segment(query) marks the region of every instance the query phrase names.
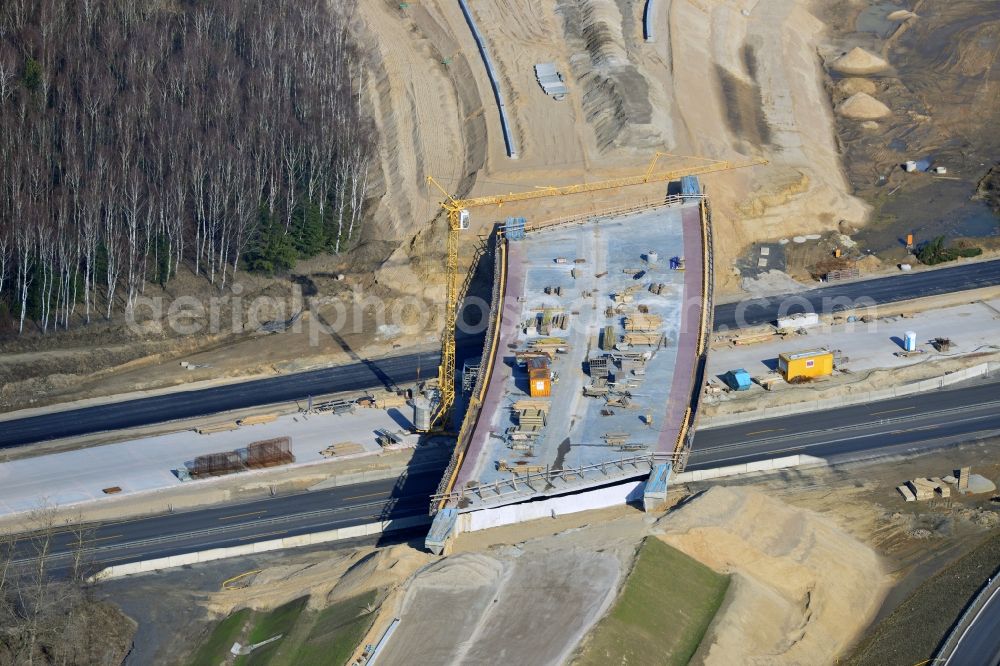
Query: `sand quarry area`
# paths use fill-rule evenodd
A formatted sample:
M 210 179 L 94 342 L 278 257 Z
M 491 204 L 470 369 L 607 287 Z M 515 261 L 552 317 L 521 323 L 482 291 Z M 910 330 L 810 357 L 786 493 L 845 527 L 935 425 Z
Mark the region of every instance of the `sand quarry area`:
M 839 161 L 831 108 L 816 50 L 825 37 L 825 27 L 803 0 L 731 3 L 713 0 L 654 3 L 655 41 L 643 40 L 642 3 L 618 3 L 613 0 L 488 0 L 472 3 L 472 12 L 497 69 L 518 158 L 508 159 L 490 84 L 458 3 L 435 1 L 401 4 L 382 0 L 361 0 L 360 12 L 381 57 L 381 73 L 370 89 L 382 133 L 396 140 L 382 145 L 384 191 L 378 211 L 381 232 L 405 239 L 412 233 L 411 217 L 433 216 L 441 193 L 424 182 L 432 174 L 457 196 L 488 194 L 587 181 L 644 171 L 655 151 L 720 159 L 767 158 L 771 165 L 705 177 L 718 218 L 717 263 L 725 276 L 735 256 L 755 238 L 828 230 L 844 219 L 853 224 L 865 222 L 867 206 L 850 195 Z M 643 202 L 663 195 L 663 185 L 568 198 L 548 199 L 473 212 L 474 229 L 485 230 L 498 218 L 520 214 L 537 221 Z M 554 62 L 570 93 L 561 101 L 547 97 L 534 79 L 533 64 Z M 379 280 L 403 288 L 412 276 L 403 262 L 391 262 Z M 695 159 L 664 160 L 663 168 L 701 163 Z M 413 255 L 421 241 L 403 244 L 397 252 Z M 727 277 L 721 288 L 736 288 Z M 430 118 L 436 131 L 426 131 Z
M 206 637 L 220 619 L 245 606 L 262 612 L 309 594 L 308 608 L 319 611 L 350 596 L 378 591 L 368 610 L 367 632 L 357 645 L 375 644 L 396 617 L 400 620 L 383 654 L 386 663 L 574 663 L 600 619 L 616 605 L 644 539 L 656 538 L 730 579 L 730 587 L 690 662 L 697 664 L 822 664 L 849 657 L 875 621 L 884 618 L 925 581 L 999 529 L 1000 511 L 990 494 L 955 497 L 949 502 L 905 503 L 894 487 L 912 477 L 944 475 L 965 464 L 994 482 L 1000 474 L 996 439 L 964 445 L 907 459 L 787 471 L 775 475 L 732 480 L 725 485 L 676 487 L 672 495 L 673 509 L 651 516 L 631 507 L 617 507 L 460 535 L 449 557 L 435 557 L 421 550 L 421 539 L 380 547 L 370 545 L 270 554 L 254 560 L 243 558 L 195 569 L 111 582 L 103 590 L 112 599 L 134 599 L 170 588 L 173 602 L 186 609 L 171 623 L 169 609 L 157 609 L 159 644 L 143 644 L 143 655 L 169 649 L 171 633 Z M 235 589 L 216 591 L 205 585 L 208 568 L 219 581 L 244 571 L 260 569 Z M 181 593 L 171 577 L 195 575 L 202 591 Z M 138 615 L 141 639 L 144 618 Z

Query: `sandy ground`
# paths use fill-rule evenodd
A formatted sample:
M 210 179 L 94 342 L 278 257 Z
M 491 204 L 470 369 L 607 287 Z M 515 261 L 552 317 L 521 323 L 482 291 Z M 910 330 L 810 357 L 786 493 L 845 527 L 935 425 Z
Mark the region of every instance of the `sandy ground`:
M 595 552 L 592 545 L 580 547 L 565 538 L 561 544 L 514 546 L 485 553 L 467 553 L 448 558 L 420 573 L 410 582 L 399 616 L 401 621 L 382 656 L 385 664 L 440 663 L 517 664 L 561 663 L 613 600 L 621 573 L 620 561 L 612 552 Z M 439 631 L 442 626 L 450 627 L 448 632 Z
M 735 584 L 701 647 L 701 664 L 757 663 L 817 663 L 844 650 L 875 615 L 889 583 L 879 556 L 870 548 L 852 538 L 827 519 L 789 506 L 758 491 L 717 486 L 659 521 L 664 541 L 716 570 L 734 574 Z
M 833 229 L 840 220 L 861 224 L 868 208 L 849 194 L 834 139 L 832 110 L 815 54 L 826 30 L 803 0 L 774 3 L 674 2 L 663 6 L 656 26 L 663 37 L 650 44 L 641 39 L 641 2 L 622 6 L 612 0 L 587 0 L 583 2 L 496 0 L 474 3 L 473 12 L 499 74 L 518 150 L 516 161 L 506 157 L 494 102 L 484 68 L 457 4 L 435 0 L 401 6 L 382 0 L 363 0 L 359 10 L 380 57 L 379 76 L 366 92 L 387 140 L 381 154 L 382 191 L 372 237 L 404 241 L 377 274 L 379 283 L 397 291 L 431 293 L 442 284 L 432 258 L 440 259 L 443 225 L 413 227 L 412 222 L 433 214 L 441 193 L 423 181 L 431 174 L 457 196 L 505 192 L 642 172 L 656 150 L 722 159 L 759 154 L 771 160 L 769 168 L 706 177 L 716 209 L 718 266 L 723 289 L 734 288 L 728 268 L 745 245 L 764 234 L 786 234 Z M 662 197 L 663 186 L 506 206 L 502 211 L 473 210 L 473 230 L 485 231 L 494 220 L 522 213 L 534 222 Z M 547 98 L 534 79 L 532 65 L 551 61 L 564 76 L 570 93 L 563 101 Z M 699 161 L 682 159 L 662 162 L 663 169 Z M 432 141 L 427 125 L 435 125 Z

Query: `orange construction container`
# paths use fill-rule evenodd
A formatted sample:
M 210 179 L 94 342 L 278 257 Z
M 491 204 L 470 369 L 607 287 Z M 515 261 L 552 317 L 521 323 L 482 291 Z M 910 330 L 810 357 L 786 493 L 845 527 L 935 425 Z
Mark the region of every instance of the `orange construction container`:
M 547 358 L 531 358 L 528 363 L 529 383 L 529 393 L 531 397 L 549 397 L 551 394 L 551 374 Z

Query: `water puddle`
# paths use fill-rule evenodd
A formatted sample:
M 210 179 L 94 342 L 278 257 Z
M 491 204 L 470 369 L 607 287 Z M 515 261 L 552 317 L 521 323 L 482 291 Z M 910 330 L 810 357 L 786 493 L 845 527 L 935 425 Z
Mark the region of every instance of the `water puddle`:
M 855 24 L 856 32 L 873 33 L 882 38 L 888 37 L 900 22 L 886 19 L 889 14 L 902 8 L 891 2 L 883 2 L 874 4 L 866 8 L 859 14 Z

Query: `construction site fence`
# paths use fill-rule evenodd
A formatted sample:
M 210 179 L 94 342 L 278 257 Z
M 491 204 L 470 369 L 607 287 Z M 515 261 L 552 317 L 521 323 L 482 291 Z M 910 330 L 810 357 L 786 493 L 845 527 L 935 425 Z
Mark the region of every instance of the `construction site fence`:
M 517 151 L 507 117 L 504 99 L 495 69 L 486 47 L 485 41 L 480 33 L 470 10 L 465 0 L 459 0 L 460 7 L 473 35 L 486 69 L 498 108 L 503 136 L 508 157 L 517 158 Z
M 510 478 L 500 479 L 490 483 L 479 484 L 432 496 L 432 508 L 444 503 L 458 502 L 472 494 L 482 498 L 487 494 L 493 499 L 521 494 L 523 487 L 530 487 L 532 483 L 549 484 L 553 481 L 570 477 L 585 479 L 588 473 L 599 472 L 607 477 L 609 469 L 624 472 L 627 466 L 636 471 L 643 467 L 647 472 L 657 464 L 665 462 L 676 463 L 676 455 L 672 453 L 658 453 L 621 458 L 583 466 L 554 469 L 547 468 L 542 471 L 526 473 L 512 473 Z
M 481 408 L 481 403 L 491 375 L 495 359 L 494 351 L 499 333 L 498 327 L 500 320 L 506 272 L 506 252 L 502 236 L 497 232 L 494 241 L 494 277 L 491 304 L 484 342 L 484 353 L 477 378 L 471 393 L 468 406 L 456 442 L 456 447 L 439 485 L 437 495 L 442 496 L 451 491 L 472 436 Z M 432 516 L 441 505 L 432 502 L 431 511 Z

